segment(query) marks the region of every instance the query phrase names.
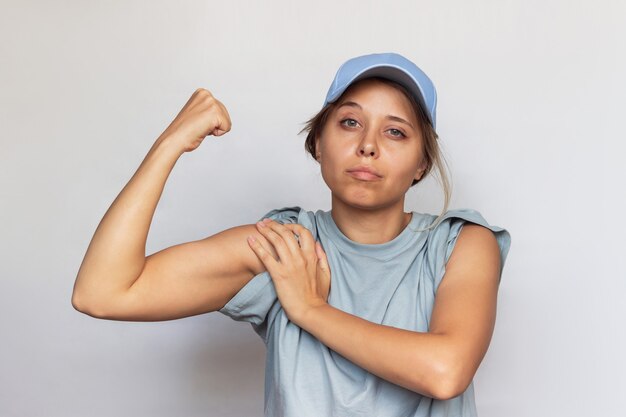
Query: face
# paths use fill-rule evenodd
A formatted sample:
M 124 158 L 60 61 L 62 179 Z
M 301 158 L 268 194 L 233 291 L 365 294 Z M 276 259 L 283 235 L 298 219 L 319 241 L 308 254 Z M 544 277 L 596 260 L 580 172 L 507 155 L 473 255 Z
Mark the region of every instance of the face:
M 423 154 L 423 140 L 416 117 L 409 101 L 402 93 L 393 87 L 377 80 L 366 79 L 352 85 L 337 102 L 335 107 L 316 142 L 316 147 L 323 177 L 334 197 L 347 204 L 363 208 L 379 208 L 403 203 L 405 194 L 410 187 L 414 179 L 419 180 L 427 166 Z M 365 166 L 376 173 L 372 174 L 357 171 Z

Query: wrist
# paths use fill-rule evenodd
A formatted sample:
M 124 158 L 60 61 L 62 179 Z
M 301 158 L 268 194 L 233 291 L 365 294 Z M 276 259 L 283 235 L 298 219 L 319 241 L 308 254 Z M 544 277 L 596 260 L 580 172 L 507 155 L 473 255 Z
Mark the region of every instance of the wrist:
M 185 151 L 180 144 L 182 142 L 174 137 L 175 136 L 167 135 L 164 133 L 158 137 L 154 144 L 152 148 L 155 152 L 167 154 L 176 157 L 177 160 Z
M 325 308 L 330 305 L 325 301 L 320 299 L 318 302 L 311 304 L 305 309 L 298 314 L 297 319 L 293 321 L 300 327 L 307 330 L 310 325 L 315 319 L 316 316 Z

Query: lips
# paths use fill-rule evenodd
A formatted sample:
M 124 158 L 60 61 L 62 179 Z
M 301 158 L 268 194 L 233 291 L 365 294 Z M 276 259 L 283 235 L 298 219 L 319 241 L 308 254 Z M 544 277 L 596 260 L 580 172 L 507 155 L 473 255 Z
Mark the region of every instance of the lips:
M 368 180 L 373 180 L 382 178 L 382 176 L 373 168 L 369 166 L 363 165 L 359 165 L 349 169 L 346 171 L 352 176 L 356 178 Z

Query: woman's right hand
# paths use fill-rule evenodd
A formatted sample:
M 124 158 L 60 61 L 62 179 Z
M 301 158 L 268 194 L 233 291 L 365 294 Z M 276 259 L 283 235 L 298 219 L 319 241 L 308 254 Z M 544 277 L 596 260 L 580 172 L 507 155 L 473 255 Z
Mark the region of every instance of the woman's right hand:
M 226 107 L 207 90 L 199 87 L 192 95 L 176 117 L 161 135 L 159 140 L 164 140 L 171 141 L 177 144 L 183 152 L 189 152 L 198 148 L 206 136 L 211 135 L 216 136 L 220 136 L 231 130 L 231 121 Z

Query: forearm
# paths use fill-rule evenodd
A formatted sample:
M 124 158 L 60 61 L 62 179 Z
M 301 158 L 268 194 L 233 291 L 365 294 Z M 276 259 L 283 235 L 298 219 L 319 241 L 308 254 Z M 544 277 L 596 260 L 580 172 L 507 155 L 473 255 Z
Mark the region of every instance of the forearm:
M 374 323 L 340 310 L 327 304 L 307 311 L 307 315 L 298 321 L 298 325 L 318 339 L 322 343 L 359 366 L 383 379 L 424 395 L 435 398 L 449 397 L 456 388 L 448 366 L 449 348 L 450 342 L 445 335 L 422 333 Z
M 167 179 L 177 160 L 182 153 L 162 135 L 153 145 L 135 173 L 113 202 L 101 220 L 88 247 L 75 282 L 72 303 L 76 306 L 92 305 L 104 302 L 110 297 L 129 288 L 141 273 L 145 263 L 145 247 L 150 224 Z

